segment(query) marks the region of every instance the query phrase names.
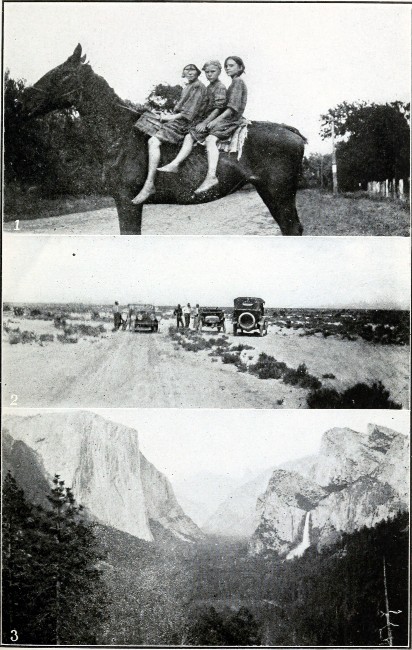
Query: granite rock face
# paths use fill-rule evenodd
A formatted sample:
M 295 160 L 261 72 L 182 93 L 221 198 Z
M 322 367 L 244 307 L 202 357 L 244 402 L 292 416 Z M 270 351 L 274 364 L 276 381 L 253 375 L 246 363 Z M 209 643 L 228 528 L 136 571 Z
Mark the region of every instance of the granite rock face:
M 293 557 L 293 549 L 302 544 L 305 522 L 308 522 L 305 534 L 309 533 L 310 544 L 315 544 L 318 548 L 334 542 L 341 532 L 352 532 L 364 526 L 371 526 L 384 519 L 394 516 L 398 510 L 406 510 L 408 506 L 409 468 L 409 441 L 407 437 L 387 428 L 371 425 L 365 434 L 346 429 L 333 429 L 326 432 L 323 437 L 319 454 L 290 462 L 275 470 L 263 495 L 257 500 L 258 525 L 250 540 L 249 547 L 251 555 L 273 551 L 281 555 Z
M 181 539 L 195 541 L 203 536 L 199 528 L 184 514 L 175 497 L 168 479 L 151 464 L 139 451 L 138 431 L 106 419 L 94 413 L 85 411 L 68 411 L 64 412 L 47 412 L 28 417 L 8 416 L 4 418 L 4 431 L 7 435 L 2 447 L 6 452 L 8 466 L 27 494 L 43 491 L 38 485 L 40 475 L 48 484 L 56 473 L 72 488 L 77 502 L 83 505 L 92 518 L 99 522 L 148 541 L 154 540 L 149 520 L 155 521 Z M 42 500 L 37 493 L 37 501 Z

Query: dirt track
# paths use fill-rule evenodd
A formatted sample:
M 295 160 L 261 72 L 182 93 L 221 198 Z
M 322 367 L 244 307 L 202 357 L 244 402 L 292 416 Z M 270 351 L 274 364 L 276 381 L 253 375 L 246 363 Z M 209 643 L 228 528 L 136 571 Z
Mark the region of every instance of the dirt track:
M 279 236 L 281 231 L 254 189 L 247 191 L 241 191 L 214 202 L 193 206 L 152 205 L 144 207 L 142 235 L 252 235 Z M 327 235 L 409 236 L 409 210 L 398 202 L 372 200 L 363 195 L 354 197 L 342 195 L 336 196 L 314 190 L 300 190 L 297 195 L 297 209 L 306 235 L 320 236 Z M 117 215 L 115 207 L 106 207 L 101 209 L 58 216 L 26 220 L 22 214 L 18 234 L 30 233 L 115 235 L 119 234 Z M 4 223 L 5 231 L 12 232 L 15 226 L 14 221 Z
M 82 340 L 75 344 L 49 343 L 41 347 L 38 343 L 13 345 L 5 343 L 3 404 L 9 406 L 11 393 L 17 395 L 17 406 L 50 407 L 235 408 L 306 408 L 306 390 L 289 386 L 278 380 L 261 380 L 251 374 L 238 372 L 234 366 L 215 362 L 203 351 L 193 353 L 176 346 L 167 334 L 167 326 L 164 322 L 160 334 L 122 332 L 108 333 L 107 338 Z M 321 378 L 323 373 L 334 373 L 337 380 L 323 382 L 341 389 L 360 381 L 372 382 L 381 379 L 394 398 L 408 408 L 408 349 L 404 347 L 374 345 L 361 341 L 341 341 L 330 337 L 326 340 L 286 335 L 273 330 L 263 339 L 253 337 L 229 338 L 230 343 L 247 343 L 255 348 L 244 353 L 257 358 L 259 352 L 264 351 L 296 368 L 299 363 L 305 362 L 310 372 Z
M 143 212 L 142 235 L 148 235 L 269 235 L 281 235 L 280 230 L 262 201 L 255 191 L 234 194 L 212 203 L 184 206 L 165 205 L 145 206 Z M 119 230 L 116 208 L 107 207 L 99 210 L 54 217 L 20 221 L 19 227 L 21 232 L 70 235 L 74 234 L 119 235 Z M 11 232 L 14 228 L 14 222 L 4 223 L 5 230 Z

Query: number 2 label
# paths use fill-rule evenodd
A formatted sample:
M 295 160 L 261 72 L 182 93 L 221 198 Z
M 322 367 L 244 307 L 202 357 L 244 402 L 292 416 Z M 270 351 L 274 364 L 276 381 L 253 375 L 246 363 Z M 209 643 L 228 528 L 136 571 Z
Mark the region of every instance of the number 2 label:
M 16 394 L 11 394 L 11 397 L 10 406 L 17 405 L 18 397 Z

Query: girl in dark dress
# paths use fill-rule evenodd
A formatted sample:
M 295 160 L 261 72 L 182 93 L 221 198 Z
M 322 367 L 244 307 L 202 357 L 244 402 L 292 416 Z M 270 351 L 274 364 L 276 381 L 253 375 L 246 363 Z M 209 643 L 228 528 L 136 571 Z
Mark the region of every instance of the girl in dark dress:
M 246 68 L 241 58 L 236 56 L 230 56 L 225 61 L 224 67 L 226 72 L 232 79 L 231 84 L 227 92 L 226 107 L 224 111 L 206 125 L 208 134 L 205 140 L 207 149 L 208 163 L 208 170 L 206 178 L 200 186 L 195 190 L 195 194 L 202 194 L 218 184 L 218 180 L 216 176 L 216 171 L 219 158 L 219 151 L 217 147 L 217 141 L 221 139 L 224 140 L 230 137 L 242 122 L 242 118 L 245 108 L 247 100 L 247 87 L 243 80 L 240 78 Z
M 153 118 L 152 114 L 143 114 L 135 126 L 141 131 L 151 136 L 148 141 L 149 153 L 149 158 L 147 179 L 140 193 L 132 200 L 132 204 L 140 204 L 145 202 L 155 191 L 154 179 L 161 155 L 160 147 L 163 142 L 169 142 L 175 144 L 182 142 L 189 130 L 189 126 L 198 115 L 203 112 L 206 98 L 206 89 L 203 83 L 198 80 L 201 71 L 193 64 L 188 64 L 183 71 L 183 75 L 189 82 L 183 90 L 181 98 L 174 108 L 174 114 L 163 113 L 160 117 L 160 126 L 158 120 Z
M 205 145 L 205 141 L 208 134 L 207 130 L 209 123 L 215 119 L 224 109 L 226 105 L 226 88 L 219 78 L 222 68 L 219 61 L 213 60 L 205 63 L 202 69 L 209 82 L 206 92 L 206 103 L 204 109 L 203 114 L 194 119 L 190 126 L 189 131 L 184 140 L 181 150 L 172 162 L 157 170 L 162 172 L 177 173 L 179 169 L 179 165 L 189 156 L 196 142 Z

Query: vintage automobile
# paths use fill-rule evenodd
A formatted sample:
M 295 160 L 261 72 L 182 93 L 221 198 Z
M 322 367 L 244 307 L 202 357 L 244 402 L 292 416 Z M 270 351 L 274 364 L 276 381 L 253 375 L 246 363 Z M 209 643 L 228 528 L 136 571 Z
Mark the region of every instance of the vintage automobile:
M 135 331 L 148 330 L 154 332 L 158 332 L 159 326 L 159 322 L 155 312 L 155 308 L 153 305 L 145 304 L 131 304 L 129 307 L 129 316 L 130 326 Z
M 233 322 L 233 332 L 234 336 L 245 333 L 259 332 L 260 336 L 266 335 L 268 330 L 268 320 L 264 314 L 264 306 L 265 302 L 262 298 L 246 297 L 239 297 L 234 300 L 234 308 L 232 320 Z
M 201 307 L 199 310 L 199 331 L 202 331 L 203 327 L 209 327 L 214 328 L 216 327 L 218 332 L 222 331 L 226 332 L 225 318 L 225 314 L 223 309 L 215 307 Z

